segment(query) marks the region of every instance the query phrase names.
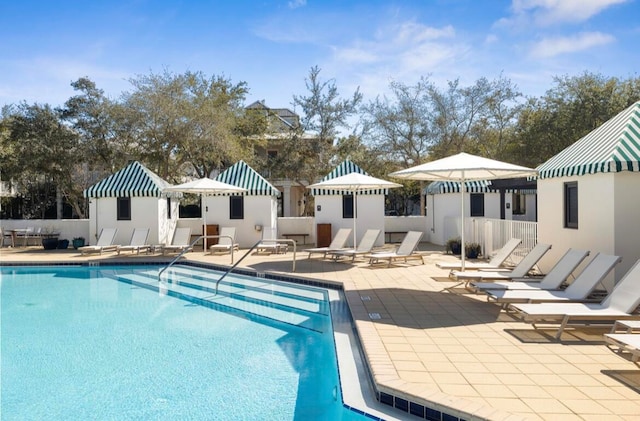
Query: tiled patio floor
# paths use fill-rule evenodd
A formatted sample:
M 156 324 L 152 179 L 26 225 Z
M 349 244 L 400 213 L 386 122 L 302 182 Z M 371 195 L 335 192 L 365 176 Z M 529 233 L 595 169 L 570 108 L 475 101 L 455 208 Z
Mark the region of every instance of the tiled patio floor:
M 420 244 L 425 256 L 424 266 L 417 261 L 385 267 L 371 267 L 362 260 L 354 264 L 307 258 L 305 253 L 298 251 L 295 274 L 302 277 L 342 283 L 375 381 L 380 391 L 425 404 L 454 416 L 469 419 L 517 420 L 521 419 L 602 420 L 640 420 L 640 367 L 624 355 L 619 355 L 605 346 L 602 338 L 603 329 L 566 330 L 560 342 L 553 340 L 553 331 L 538 331 L 500 311 L 498 306 L 486 302 L 482 296 L 464 293 L 449 280 L 446 271 L 435 267 L 436 261 L 456 261 L 455 257 L 442 254 L 440 247 Z M 77 261 L 103 259 L 168 259 L 158 256 L 117 256 L 113 253 L 83 257 L 73 250 L 12 249 L 2 248 L 0 252 L 1 262 Z M 250 255 L 239 265 L 262 272 L 269 271 L 292 273 L 292 251 L 284 255 Z M 226 265 L 232 263 L 229 255 L 211 256 L 195 251 L 185 255 L 190 260 Z M 242 249 L 236 260 L 246 252 Z

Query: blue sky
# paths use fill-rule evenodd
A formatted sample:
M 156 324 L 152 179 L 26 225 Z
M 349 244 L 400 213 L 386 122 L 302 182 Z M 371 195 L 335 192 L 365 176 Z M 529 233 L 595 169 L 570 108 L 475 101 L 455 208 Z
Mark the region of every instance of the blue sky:
M 69 83 L 86 75 L 113 99 L 131 88 L 128 79 L 149 73 L 199 71 L 208 76 L 223 75 L 235 83 L 243 81 L 249 85 L 248 103 L 264 99 L 270 107 L 291 107 L 293 95 L 306 95 L 305 80 L 312 66 L 321 67 L 321 80 L 334 79 L 342 96 L 348 97 L 359 86 L 367 101 L 386 93 L 391 80 L 413 85 L 424 75 L 441 87 L 458 77 L 463 85 L 473 84 L 479 77 L 496 78 L 504 74 L 526 95 L 539 96 L 552 86 L 552 76 L 575 75 L 588 71 L 624 78 L 640 76 L 640 0 L 417 0 L 395 1 L 361 0 L 224 0 L 50 1 L 17 0 L 0 3 L 0 106 L 21 101 L 61 105 L 74 93 Z

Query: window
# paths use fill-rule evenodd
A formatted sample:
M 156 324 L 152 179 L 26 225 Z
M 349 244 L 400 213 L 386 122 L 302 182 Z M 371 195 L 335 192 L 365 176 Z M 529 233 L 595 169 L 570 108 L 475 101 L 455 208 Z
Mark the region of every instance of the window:
M 564 184 L 564 224 L 565 228 L 571 228 L 578 229 L 578 187 L 577 182 L 569 182 Z
M 129 197 L 118 197 L 117 200 L 117 220 L 131 220 L 131 201 Z
M 480 193 L 471 193 L 470 196 L 470 217 L 484 217 L 484 194 Z
M 343 195 L 342 198 L 342 202 L 343 218 L 346 219 L 353 219 L 354 217 L 354 208 L 353 195 Z
M 526 214 L 526 197 L 524 194 L 518 193 L 513 193 L 512 200 L 512 214 L 515 215 L 522 215 Z
M 167 198 L 167 219 L 171 220 L 171 199 L 169 198 Z
M 230 219 L 244 219 L 244 196 L 230 196 Z

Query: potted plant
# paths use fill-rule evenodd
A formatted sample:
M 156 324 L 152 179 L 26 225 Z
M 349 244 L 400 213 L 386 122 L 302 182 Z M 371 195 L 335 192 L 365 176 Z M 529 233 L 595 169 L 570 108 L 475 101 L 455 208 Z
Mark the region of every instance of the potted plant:
M 69 245 L 69 240 L 67 239 L 60 239 L 62 240 L 58 240 L 57 248 L 60 249 L 67 249 Z
M 78 249 L 79 247 L 83 247 L 85 244 L 85 238 L 83 237 L 74 237 L 72 241 L 72 244 L 74 249 Z
M 465 243 L 465 256 L 468 258 L 474 259 L 478 257 L 481 253 L 481 245 L 477 243 L 472 242 L 470 243 Z
M 42 230 L 40 234 L 42 245 L 45 250 L 52 250 L 58 248 L 58 238 L 59 234 L 54 227 L 48 226 Z
M 455 255 L 460 255 L 461 253 L 461 239 L 458 237 L 453 237 L 455 238 L 450 238 L 446 243 L 446 252 L 449 253 L 449 252 Z

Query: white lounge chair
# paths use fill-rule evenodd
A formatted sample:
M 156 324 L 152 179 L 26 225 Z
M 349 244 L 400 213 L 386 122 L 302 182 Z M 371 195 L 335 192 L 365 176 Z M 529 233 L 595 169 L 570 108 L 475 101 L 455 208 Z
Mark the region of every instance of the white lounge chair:
M 151 246 L 147 244 L 147 240 L 150 229 L 148 228 L 134 228 L 131 239 L 128 245 L 117 246 L 116 250 L 118 255 L 123 251 L 129 251 L 137 253 L 135 254 L 140 254 L 140 251 L 145 251 L 149 253 Z
M 457 271 L 450 275 L 459 281 L 465 282 L 465 288 L 469 287 L 470 282 L 474 281 L 495 280 L 509 280 L 517 278 L 523 278 L 527 276 L 531 270 L 551 247 L 551 245 L 539 243 L 512 269 L 501 271 L 483 271 L 459 272 Z
M 81 252 L 81 256 L 87 253 L 93 253 L 97 252 L 101 254 L 106 251 L 116 251 L 118 246 L 113 244 L 117 230 L 116 228 L 103 228 L 98 238 L 96 245 L 90 245 L 77 248 Z
M 594 289 L 611 271 L 622 259 L 620 256 L 606 255 L 598 253 L 589 263 L 575 280 L 565 290 L 486 290 L 487 300 L 508 305 L 512 303 L 540 302 L 581 301 L 587 301 L 588 297 Z
M 410 259 L 419 259 L 424 264 L 423 254 L 415 253 L 417 247 L 422 237 L 423 233 L 418 231 L 408 231 L 402 242 L 394 252 L 383 252 L 367 254 L 363 257 L 369 258 L 369 263 L 373 265 L 382 261 L 387 261 L 389 266 L 391 266 L 392 262 L 396 260 L 402 260 L 406 262 Z
M 510 308 L 517 312 L 516 316 L 525 322 L 530 323 L 535 327 L 540 324 L 561 324 L 554 338 L 559 339 L 567 325 L 579 324 L 592 324 L 639 318 L 639 314 L 632 314 L 640 303 L 640 261 L 638 261 L 615 286 L 610 294 L 609 293 L 601 303 L 564 303 L 512 304 Z
M 277 253 L 275 254 L 286 253 L 288 250 L 288 243 L 279 243 L 277 240 L 277 228 L 263 228 L 262 235 L 262 239 L 260 243 L 256 246 L 256 253 L 265 253 L 270 254 Z
M 339 250 L 333 251 L 329 251 L 330 256 L 336 261 L 343 257 L 351 257 L 352 262 L 354 261 L 356 256 L 363 255 L 371 252 L 380 234 L 381 230 L 377 229 L 368 229 L 365 233 L 360 242 L 356 248 Z
M 213 253 L 231 253 L 232 250 L 235 251 L 239 250 L 239 244 L 235 242 L 236 227 L 222 227 L 220 230 L 218 244 L 210 245 L 209 250 Z
M 168 253 L 179 253 L 185 250 L 190 250 L 191 248 L 190 242 L 191 236 L 191 228 L 185 227 L 181 227 L 175 229 L 171 245 L 164 245 L 162 248 L 162 252 L 164 256 Z
M 500 268 L 519 245 L 522 239 L 512 238 L 499 250 L 495 253 L 489 262 L 465 262 L 465 270 L 496 269 Z M 461 270 L 461 262 L 443 262 L 441 263 L 436 263 L 436 266 L 443 269 L 454 270 Z
M 604 334 L 604 339 L 608 346 L 614 346 L 618 347 L 618 352 L 628 351 L 631 355 L 631 360 L 636 363 L 640 357 L 640 334 L 636 333 L 610 333 L 608 334 Z
M 539 279 L 525 278 L 513 279 L 509 281 L 483 282 L 470 282 L 469 288 L 477 292 L 488 290 L 550 290 L 559 289 L 562 285 L 589 254 L 590 252 L 586 250 L 569 249 L 565 254 L 543 278 Z
M 332 251 L 336 251 L 345 248 L 346 243 L 349 238 L 351 234 L 352 230 L 348 228 L 340 228 L 331 242 L 329 246 L 325 247 L 321 247 L 311 248 L 304 250 L 304 251 L 309 253 L 307 258 L 310 258 L 312 254 L 322 254 L 325 259 L 328 252 Z

